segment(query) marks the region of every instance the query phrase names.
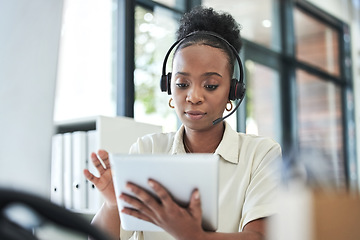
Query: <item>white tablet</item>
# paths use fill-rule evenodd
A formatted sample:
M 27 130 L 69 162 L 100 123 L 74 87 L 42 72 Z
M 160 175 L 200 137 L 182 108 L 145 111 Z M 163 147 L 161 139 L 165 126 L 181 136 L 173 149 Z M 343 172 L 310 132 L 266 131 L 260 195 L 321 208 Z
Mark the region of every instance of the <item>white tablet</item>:
M 205 230 L 214 231 L 217 229 L 218 219 L 218 166 L 219 156 L 212 154 L 195 154 L 161 155 L 157 154 L 153 155 L 136 155 L 110 154 L 110 160 L 116 196 L 118 196 L 123 192 L 132 195 L 134 195 L 125 188 L 126 182 L 131 182 L 136 184 L 148 191 L 154 194 L 154 191 L 148 186 L 147 182 L 149 178 L 156 180 L 164 186 L 172 196 L 174 200 L 183 206 L 188 205 L 192 193 L 195 189 L 199 189 L 202 211 L 202 225 Z M 132 231 L 164 231 L 161 228 L 149 222 L 141 220 L 129 215 L 121 213 L 122 208 L 130 205 L 117 198 L 122 229 Z

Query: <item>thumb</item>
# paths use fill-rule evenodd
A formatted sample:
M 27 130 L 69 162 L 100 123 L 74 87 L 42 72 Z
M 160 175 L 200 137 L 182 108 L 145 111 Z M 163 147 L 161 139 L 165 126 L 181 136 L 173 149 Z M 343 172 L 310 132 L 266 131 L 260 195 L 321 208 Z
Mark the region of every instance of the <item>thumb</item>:
M 201 223 L 202 218 L 202 214 L 201 203 L 199 190 L 196 189 L 192 194 L 189 206 L 189 210 L 191 214 L 194 218 L 199 220 Z

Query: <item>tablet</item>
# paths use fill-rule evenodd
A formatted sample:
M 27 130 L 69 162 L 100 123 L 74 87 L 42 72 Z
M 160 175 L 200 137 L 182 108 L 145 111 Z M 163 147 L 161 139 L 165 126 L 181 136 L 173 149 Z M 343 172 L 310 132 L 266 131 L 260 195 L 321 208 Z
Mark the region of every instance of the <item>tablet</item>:
M 219 156 L 212 154 L 183 154 L 173 155 L 157 154 L 147 155 L 139 154 L 135 155 L 114 154 L 110 154 L 110 161 L 116 196 L 118 196 L 123 192 L 130 195 L 134 195 L 124 187 L 128 181 L 136 184 L 155 195 L 154 191 L 148 186 L 147 182 L 149 178 L 156 180 L 164 186 L 169 192 L 175 201 L 182 206 L 188 206 L 193 189 L 199 189 L 202 211 L 202 225 L 205 230 L 210 231 L 216 231 L 218 223 L 218 168 Z M 124 230 L 135 231 L 164 231 L 161 228 L 151 223 L 120 212 L 124 206 L 132 206 L 117 198 L 120 217 L 121 221 L 121 225 Z

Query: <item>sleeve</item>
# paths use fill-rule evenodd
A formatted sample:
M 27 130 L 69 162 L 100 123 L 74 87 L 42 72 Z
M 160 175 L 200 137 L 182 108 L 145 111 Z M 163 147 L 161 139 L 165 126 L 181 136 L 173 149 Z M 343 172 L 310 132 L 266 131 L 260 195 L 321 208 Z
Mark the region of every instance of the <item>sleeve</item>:
M 128 231 L 124 230 L 120 225 L 120 240 L 130 240 L 135 239 L 134 236 L 134 231 Z
M 275 201 L 280 185 L 281 150 L 280 145 L 271 140 L 270 143 L 259 144 L 255 151 L 251 173 L 250 181 L 246 192 L 239 229 L 241 232 L 246 224 L 254 220 L 270 216 L 276 213 L 276 206 Z

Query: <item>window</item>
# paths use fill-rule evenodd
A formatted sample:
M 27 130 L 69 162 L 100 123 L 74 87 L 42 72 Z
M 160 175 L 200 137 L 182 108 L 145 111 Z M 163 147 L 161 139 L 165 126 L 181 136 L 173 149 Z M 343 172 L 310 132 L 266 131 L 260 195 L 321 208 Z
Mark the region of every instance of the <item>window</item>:
M 181 10 L 179 11 L 184 11 L 186 10 L 186 6 L 185 4 L 187 0 L 155 0 L 153 1 L 161 4 L 162 4 L 171 8 Z
M 114 116 L 116 110 L 115 91 L 115 65 L 116 63 L 114 43 L 114 32 L 115 26 L 114 15 L 116 11 L 116 4 L 111 0 L 79 0 L 75 1 L 67 0 L 64 5 L 64 10 L 62 32 L 61 38 L 58 68 L 57 87 L 54 117 L 56 121 L 100 115 Z
M 175 41 L 175 32 L 177 28 L 178 21 L 171 12 L 160 7 L 155 7 L 154 11 L 148 10 L 138 5 L 135 9 L 135 70 L 134 74 L 135 92 L 134 119 L 138 121 L 161 125 L 164 131 L 175 131 L 177 128 L 177 118 L 174 109 L 169 108 L 168 102 L 171 96 L 166 93 L 160 91 L 160 79 L 162 72 L 162 68 L 164 57 L 169 48 Z M 170 71 L 171 60 L 169 60 L 167 70 Z
M 247 71 L 247 88 L 246 121 L 246 133 L 271 137 L 281 143 L 280 109 L 279 76 L 278 72 L 271 68 L 255 62 L 251 60 L 247 60 L 245 64 Z
M 247 91 L 245 100 L 237 116 L 238 130 L 256 134 L 269 136 L 277 140 L 282 146 L 285 158 L 292 155 L 295 148 L 299 153 L 296 160 L 300 161 L 311 156 L 314 164 L 310 166 L 320 172 L 324 163 L 327 167 L 326 171 L 332 176 L 332 180 L 335 187 L 342 187 L 346 185 L 356 184 L 355 151 L 353 99 L 350 58 L 348 26 L 339 20 L 331 16 L 307 1 L 301 0 L 290 1 L 266 0 L 246 0 L 239 3 L 232 0 L 203 0 L 203 5 L 208 6 L 231 13 L 243 27 L 241 32 L 244 44 L 241 54 L 246 73 L 245 80 Z
M 332 74 L 338 76 L 340 75 L 339 52 L 339 34 L 337 30 L 328 25 L 319 21 L 298 9 L 294 9 L 294 17 L 296 45 L 296 55 L 297 59 L 306 62 Z
M 327 172 L 333 187 L 342 187 L 353 184 L 348 176 L 354 175 L 354 169 L 350 166 L 353 159 L 349 156 L 354 155 L 355 149 L 347 141 L 348 134 L 352 131 L 349 127 L 354 117 L 351 109 L 346 107 L 353 104 L 349 97 L 349 90 L 352 85 L 351 75 L 347 74 L 352 67 L 348 64 L 342 64 L 347 61 L 340 61 L 348 58 L 346 50 L 349 46 L 347 29 L 346 25 L 337 19 L 333 18 L 311 5 L 300 1 L 293 7 L 294 25 L 294 31 L 296 74 L 297 123 L 298 143 L 300 154 L 299 160 L 308 163 L 311 168 L 320 175 L 323 164 L 329 168 L 322 170 Z M 312 159 L 312 164 L 305 160 Z
M 281 51 L 281 43 L 279 27 L 278 0 L 241 0 L 241 2 L 237 2 L 233 0 L 203 0 L 201 5 L 212 7 L 216 10 L 224 11 L 230 13 L 242 27 L 241 34 L 243 38 L 267 47 L 276 51 Z
M 300 160 L 311 166 L 322 168 L 327 165 L 331 172 L 327 175 L 332 177 L 333 184 L 338 187 L 345 187 L 346 179 L 345 174 L 344 153 L 343 124 L 342 119 L 343 113 L 341 101 L 341 88 L 329 81 L 324 80 L 298 69 L 296 77 L 298 93 L 297 92 L 298 106 L 298 123 L 299 145 L 301 155 Z

